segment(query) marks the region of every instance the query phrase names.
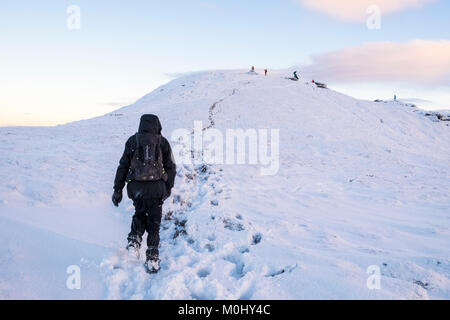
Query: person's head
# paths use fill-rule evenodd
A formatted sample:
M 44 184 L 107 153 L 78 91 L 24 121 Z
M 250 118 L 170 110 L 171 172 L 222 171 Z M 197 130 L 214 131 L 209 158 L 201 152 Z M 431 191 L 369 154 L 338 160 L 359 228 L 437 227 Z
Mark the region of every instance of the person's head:
M 150 114 L 145 114 L 141 116 L 138 133 L 146 133 L 161 134 L 162 128 L 161 124 L 158 117 L 156 115 Z

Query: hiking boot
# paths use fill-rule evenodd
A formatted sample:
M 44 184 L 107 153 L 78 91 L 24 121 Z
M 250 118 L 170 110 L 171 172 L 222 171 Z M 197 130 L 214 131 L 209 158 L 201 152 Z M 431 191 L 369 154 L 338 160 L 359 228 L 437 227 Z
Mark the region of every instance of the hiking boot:
M 158 247 L 151 246 L 147 248 L 146 255 L 146 261 L 144 265 L 145 268 L 147 272 L 152 274 L 158 272 L 160 268 L 159 252 Z
M 127 245 L 126 248 L 128 252 L 129 257 L 137 258 L 139 261 L 140 255 L 140 243 L 134 240 L 130 240 Z
M 147 273 L 152 274 L 153 274 L 157 273 L 160 269 L 160 262 L 159 258 L 155 257 L 151 258 L 148 258 L 144 265 L 145 268 Z

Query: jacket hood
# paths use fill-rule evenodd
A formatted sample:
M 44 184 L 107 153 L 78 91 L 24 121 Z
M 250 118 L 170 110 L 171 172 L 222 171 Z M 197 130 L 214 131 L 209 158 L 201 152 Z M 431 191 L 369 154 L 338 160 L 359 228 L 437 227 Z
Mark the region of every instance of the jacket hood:
M 150 114 L 146 114 L 141 116 L 140 123 L 138 133 L 144 133 L 161 134 L 162 128 L 161 124 L 158 117 L 156 115 Z

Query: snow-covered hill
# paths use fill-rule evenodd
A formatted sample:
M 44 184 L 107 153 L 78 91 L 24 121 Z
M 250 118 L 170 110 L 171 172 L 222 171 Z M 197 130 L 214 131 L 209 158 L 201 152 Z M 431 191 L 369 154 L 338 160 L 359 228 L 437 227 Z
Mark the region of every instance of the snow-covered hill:
M 447 121 L 434 122 L 417 109 L 394 102 L 378 103 L 358 100 L 302 81 L 296 82 L 285 79 L 282 74 L 252 75 L 242 71 L 218 71 L 193 74 L 179 78 L 157 89 L 134 104 L 101 117 L 50 128 L 0 128 L 0 298 L 242 299 L 371 298 L 450 298 L 450 129 Z M 114 173 L 126 139 L 136 131 L 142 113 L 155 113 L 161 118 L 164 135 L 169 138 L 180 127 L 192 131 L 195 121 L 202 121 L 205 131 L 217 129 L 225 136 L 227 129 L 279 129 L 279 169 L 275 175 L 261 175 L 260 164 L 179 164 L 175 188 L 165 206 L 161 235 L 162 271 L 156 275 L 148 276 L 141 265 L 124 262 L 123 253 L 133 209 L 131 202 L 126 199 L 117 210 L 110 202 Z M 66 288 L 67 269 L 71 264 L 81 267 L 81 290 L 70 290 Z M 368 290 L 367 281 L 374 266 L 381 271 L 380 290 Z

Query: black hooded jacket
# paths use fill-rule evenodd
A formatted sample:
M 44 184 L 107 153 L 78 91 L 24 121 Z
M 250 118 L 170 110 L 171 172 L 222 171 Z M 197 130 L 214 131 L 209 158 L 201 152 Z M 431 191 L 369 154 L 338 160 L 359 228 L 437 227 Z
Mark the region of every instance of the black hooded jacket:
M 133 200 L 142 199 L 164 199 L 169 195 L 174 184 L 176 172 L 176 166 L 170 145 L 166 138 L 162 137 L 161 142 L 161 146 L 163 157 L 163 163 L 165 171 L 167 172 L 168 178 L 166 182 L 162 180 L 145 182 L 135 181 L 128 182 L 127 189 L 128 197 Z M 125 185 L 126 180 L 130 166 L 131 161 L 136 147 L 136 134 L 128 139 L 125 145 L 125 149 L 120 161 L 116 174 L 114 184 L 114 189 L 120 191 L 122 190 Z M 157 115 L 146 114 L 141 117 L 138 133 L 146 133 L 161 134 L 162 127 Z

